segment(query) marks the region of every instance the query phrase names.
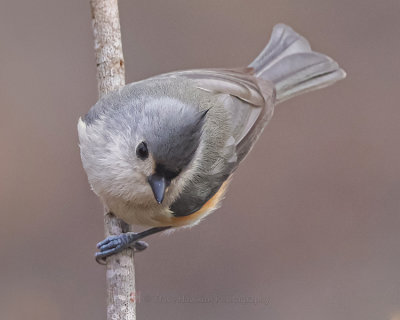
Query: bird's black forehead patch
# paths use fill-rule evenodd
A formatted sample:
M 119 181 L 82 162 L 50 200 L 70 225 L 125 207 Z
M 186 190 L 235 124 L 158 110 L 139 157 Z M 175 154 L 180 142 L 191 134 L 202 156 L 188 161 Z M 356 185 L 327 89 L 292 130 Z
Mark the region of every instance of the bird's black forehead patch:
M 168 180 L 171 180 L 175 178 L 180 174 L 181 170 L 182 169 L 178 169 L 172 170 L 166 167 L 165 165 L 161 164 L 156 164 L 156 166 L 155 173 L 164 177 Z
M 153 135 L 149 139 L 149 148 L 157 164 L 161 168 L 170 172 L 179 172 L 190 163 L 199 145 L 205 116 L 206 112 L 199 112 L 196 110 L 191 110 L 189 109 L 175 117 L 174 115 L 165 117 L 162 117 L 158 127 L 154 129 Z

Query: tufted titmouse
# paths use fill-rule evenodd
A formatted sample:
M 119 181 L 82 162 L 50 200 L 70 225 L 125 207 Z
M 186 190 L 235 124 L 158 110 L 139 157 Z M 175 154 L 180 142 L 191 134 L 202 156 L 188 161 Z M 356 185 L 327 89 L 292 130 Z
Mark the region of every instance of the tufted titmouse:
M 345 77 L 345 72 L 328 56 L 312 51 L 307 40 L 285 25 L 279 24 L 274 27 L 269 43 L 256 59 L 248 67 L 237 69 L 209 69 L 180 71 L 157 76 L 128 85 L 101 98 L 79 122 L 78 127 L 82 162 L 92 188 L 112 213 L 130 224 L 146 225 L 154 227 L 141 233 L 130 232 L 108 238 L 98 244 L 97 260 L 103 259 L 128 247 L 145 248 L 145 243 L 138 241 L 148 235 L 170 228 L 193 226 L 217 208 L 226 191 L 232 174 L 251 149 L 272 116 L 274 105 L 299 94 L 327 86 Z

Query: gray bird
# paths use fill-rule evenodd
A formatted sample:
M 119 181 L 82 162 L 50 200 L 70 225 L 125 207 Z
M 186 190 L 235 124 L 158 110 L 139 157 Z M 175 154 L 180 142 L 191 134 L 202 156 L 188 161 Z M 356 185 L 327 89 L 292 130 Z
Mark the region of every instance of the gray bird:
M 273 114 L 274 105 L 302 93 L 327 86 L 346 77 L 345 72 L 328 56 L 312 51 L 307 40 L 285 25 L 279 24 L 274 27 L 269 43 L 256 59 L 248 67 L 236 69 L 205 69 L 181 71 L 160 75 L 128 85 L 101 98 L 78 123 L 78 127 L 82 162 L 92 188 L 111 212 L 129 224 L 145 225 L 153 228 L 140 233 L 130 232 L 108 238 L 98 244 L 97 261 L 103 261 L 109 256 L 129 247 L 139 250 L 147 247 L 141 239 L 151 234 L 171 228 L 193 226 L 219 207 L 233 173 L 252 148 Z

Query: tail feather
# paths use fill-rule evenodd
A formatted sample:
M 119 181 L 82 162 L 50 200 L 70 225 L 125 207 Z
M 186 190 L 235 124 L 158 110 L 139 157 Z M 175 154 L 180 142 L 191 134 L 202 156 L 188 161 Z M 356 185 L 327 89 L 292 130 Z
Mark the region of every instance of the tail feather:
M 346 77 L 346 73 L 338 65 L 336 62 L 326 55 L 312 51 L 309 42 L 303 37 L 284 24 L 278 24 L 274 28 L 269 42 L 265 48 L 260 54 L 249 66 L 254 68 L 256 76 L 274 82 L 277 94 L 277 101 L 278 103 L 308 91 L 315 90 L 329 85 Z

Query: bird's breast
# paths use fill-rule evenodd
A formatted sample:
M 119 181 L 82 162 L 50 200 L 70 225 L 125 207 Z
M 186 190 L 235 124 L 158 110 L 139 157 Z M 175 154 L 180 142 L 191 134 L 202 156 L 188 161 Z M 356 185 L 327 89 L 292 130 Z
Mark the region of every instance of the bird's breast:
M 220 203 L 224 196 L 229 183 L 229 179 L 224 182 L 218 191 L 209 200 L 204 203 L 200 209 L 189 215 L 179 217 L 175 216 L 168 206 L 156 203 L 139 204 L 134 202 L 126 201 L 119 199 L 107 199 L 105 202 L 108 208 L 118 217 L 129 224 L 136 225 L 140 225 L 153 227 L 164 226 L 169 226 L 178 227 L 195 225 L 196 224 L 209 214 L 218 208 Z

